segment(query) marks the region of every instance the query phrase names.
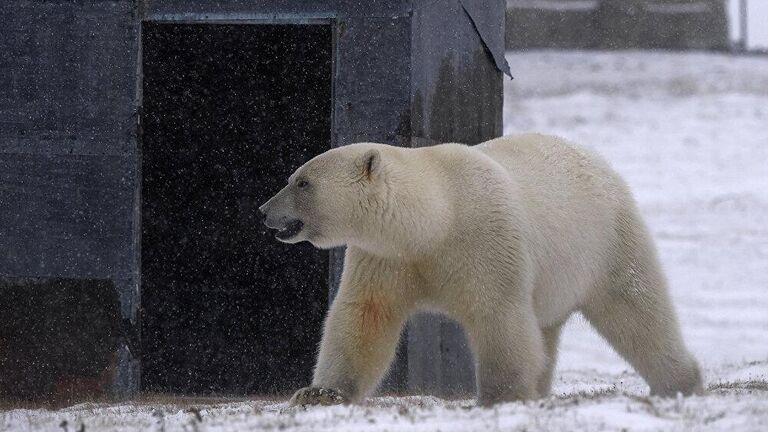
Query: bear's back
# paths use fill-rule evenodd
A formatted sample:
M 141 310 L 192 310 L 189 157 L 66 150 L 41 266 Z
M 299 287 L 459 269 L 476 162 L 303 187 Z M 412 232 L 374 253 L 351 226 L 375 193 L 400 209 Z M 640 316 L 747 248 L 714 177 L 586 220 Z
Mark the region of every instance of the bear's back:
M 530 238 L 529 246 L 540 275 L 546 275 L 544 280 L 540 280 L 536 289 L 536 299 L 556 298 L 564 292 L 581 299 L 595 282 L 586 275 L 604 274 L 610 259 L 609 255 L 617 241 L 617 221 L 624 212 L 635 212 L 635 205 L 626 185 L 614 170 L 600 157 L 592 152 L 574 145 L 559 137 L 535 134 L 526 134 L 499 138 L 473 147 L 498 163 L 505 169 L 518 187 L 518 191 L 509 198 L 516 201 L 524 217 L 534 229 L 528 231 Z M 556 316 L 561 312 L 556 310 L 542 311 L 540 317 L 545 323 L 549 316 Z M 589 260 L 580 260 L 584 256 L 594 257 Z M 559 272 L 552 272 L 555 267 Z

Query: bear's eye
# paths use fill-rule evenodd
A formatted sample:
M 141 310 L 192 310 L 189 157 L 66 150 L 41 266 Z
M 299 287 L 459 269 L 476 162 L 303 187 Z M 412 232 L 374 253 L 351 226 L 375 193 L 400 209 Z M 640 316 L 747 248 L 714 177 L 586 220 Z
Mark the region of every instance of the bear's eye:
M 309 182 L 303 179 L 302 179 L 297 182 L 297 187 L 301 189 L 306 188 L 309 184 Z

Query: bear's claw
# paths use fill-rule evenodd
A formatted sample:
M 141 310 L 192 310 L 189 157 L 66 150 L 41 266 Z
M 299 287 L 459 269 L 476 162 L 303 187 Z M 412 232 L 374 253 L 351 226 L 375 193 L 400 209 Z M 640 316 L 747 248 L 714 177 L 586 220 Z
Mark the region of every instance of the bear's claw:
M 300 389 L 296 392 L 289 402 L 290 407 L 291 406 L 321 405 L 325 406 L 343 404 L 348 403 L 348 399 L 338 391 L 329 388 L 317 387 L 308 387 Z

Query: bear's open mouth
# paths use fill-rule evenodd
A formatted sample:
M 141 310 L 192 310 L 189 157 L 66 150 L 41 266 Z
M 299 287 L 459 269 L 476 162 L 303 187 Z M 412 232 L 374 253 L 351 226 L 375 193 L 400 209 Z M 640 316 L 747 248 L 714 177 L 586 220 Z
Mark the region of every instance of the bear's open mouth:
M 295 236 L 302 230 L 304 225 L 301 220 L 293 220 L 290 221 L 276 233 L 275 237 L 280 240 L 287 240 Z

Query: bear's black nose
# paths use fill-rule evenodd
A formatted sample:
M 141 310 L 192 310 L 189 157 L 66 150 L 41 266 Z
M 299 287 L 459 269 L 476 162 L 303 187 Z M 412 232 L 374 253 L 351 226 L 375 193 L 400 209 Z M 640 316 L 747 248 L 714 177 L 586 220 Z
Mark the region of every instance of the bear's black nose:
M 262 217 L 266 216 L 268 208 L 268 203 L 265 203 L 258 208 L 259 212 L 259 213 Z
M 268 214 L 266 210 L 265 206 L 261 206 L 256 213 L 256 221 L 262 224 L 267 225 L 267 222 Z

